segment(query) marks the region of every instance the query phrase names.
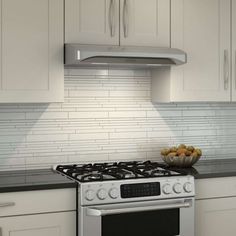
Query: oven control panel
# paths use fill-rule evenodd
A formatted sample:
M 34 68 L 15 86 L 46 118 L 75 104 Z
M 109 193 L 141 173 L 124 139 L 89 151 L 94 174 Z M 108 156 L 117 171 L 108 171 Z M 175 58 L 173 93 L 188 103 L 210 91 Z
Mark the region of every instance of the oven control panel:
M 130 184 L 124 184 L 120 186 L 121 198 L 128 198 L 141 197 L 154 196 L 158 196 L 161 194 L 160 183 L 161 182 L 154 182 L 152 183 L 148 183 Z
M 81 205 L 91 205 L 113 203 L 146 200 L 166 199 L 186 197 L 192 197 L 195 195 L 194 178 L 191 176 L 180 176 L 182 177 L 159 178 L 136 180 L 114 181 L 97 182 L 81 184 L 79 190 L 79 200 Z

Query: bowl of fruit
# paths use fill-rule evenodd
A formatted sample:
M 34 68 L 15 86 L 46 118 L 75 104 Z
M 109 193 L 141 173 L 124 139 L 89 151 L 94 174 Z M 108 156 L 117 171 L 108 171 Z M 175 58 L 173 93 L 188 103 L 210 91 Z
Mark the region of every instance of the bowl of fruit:
M 201 149 L 193 147 L 194 146 L 187 146 L 183 144 L 180 145 L 176 147 L 166 148 L 162 150 L 161 149 L 161 154 L 163 161 L 169 165 L 169 166 L 176 167 L 186 168 L 191 167 L 199 160 L 202 155 L 202 153 Z

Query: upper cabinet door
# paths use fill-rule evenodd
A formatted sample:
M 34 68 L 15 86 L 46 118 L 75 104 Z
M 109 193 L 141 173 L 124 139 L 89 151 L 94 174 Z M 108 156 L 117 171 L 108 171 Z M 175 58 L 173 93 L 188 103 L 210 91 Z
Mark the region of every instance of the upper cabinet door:
M 170 47 L 170 0 L 150 0 L 146 1 L 142 0 L 121 0 L 120 9 L 120 45 L 141 46 L 168 47 Z
M 65 39 L 66 43 L 94 44 L 119 45 L 119 0 L 65 0 Z
M 0 38 L 1 42 L 0 82 L 0 103 L 6 103 L 51 102 L 62 102 L 64 97 L 64 79 L 63 56 L 63 0 L 0 0 L 0 6 L 1 36 Z
M 231 59 L 231 0 L 172 0 L 171 5 L 171 23 L 172 27 L 171 32 L 171 47 L 183 49 L 188 54 L 188 60 L 187 64 L 172 69 L 171 80 L 172 101 L 230 101 L 230 81 L 231 75 L 230 71 Z
M 232 101 L 236 101 L 236 0 L 232 0 Z

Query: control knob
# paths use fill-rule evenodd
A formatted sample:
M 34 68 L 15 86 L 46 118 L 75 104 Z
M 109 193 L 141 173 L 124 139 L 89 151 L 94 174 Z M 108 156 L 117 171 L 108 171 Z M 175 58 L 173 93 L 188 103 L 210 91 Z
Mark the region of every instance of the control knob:
M 85 199 L 89 201 L 90 201 L 94 200 L 95 196 L 95 194 L 93 190 L 87 190 L 85 193 Z
M 185 183 L 183 189 L 184 187 L 184 191 L 188 193 L 192 192 L 192 184 L 190 182 L 186 182 L 188 183 Z
M 171 185 L 169 184 L 165 184 L 162 188 L 163 193 L 166 194 L 170 194 L 172 190 L 171 189 Z
M 180 183 L 176 183 L 173 187 L 174 192 L 178 194 L 180 194 L 182 191 L 182 185 Z
M 119 194 L 117 188 L 112 188 L 109 192 L 109 196 L 113 199 L 119 198 L 118 197 Z
M 100 200 L 102 200 L 106 199 L 107 195 L 107 193 L 105 189 L 100 189 L 99 191 L 98 189 L 97 196 Z

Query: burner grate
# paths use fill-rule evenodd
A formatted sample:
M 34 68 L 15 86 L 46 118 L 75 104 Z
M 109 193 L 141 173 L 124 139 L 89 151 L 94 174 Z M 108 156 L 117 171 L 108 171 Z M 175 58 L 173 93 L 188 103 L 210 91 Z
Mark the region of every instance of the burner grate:
M 173 171 L 169 169 L 163 164 L 156 162 L 146 161 L 142 162 L 134 161 L 129 162 L 122 162 L 100 163 L 79 165 L 73 164 L 75 165 L 57 165 L 56 170 L 62 174 L 67 176 L 79 182 L 89 182 L 111 180 L 133 179 L 142 178 L 150 178 L 157 177 L 174 176 L 183 175 L 183 174 Z

